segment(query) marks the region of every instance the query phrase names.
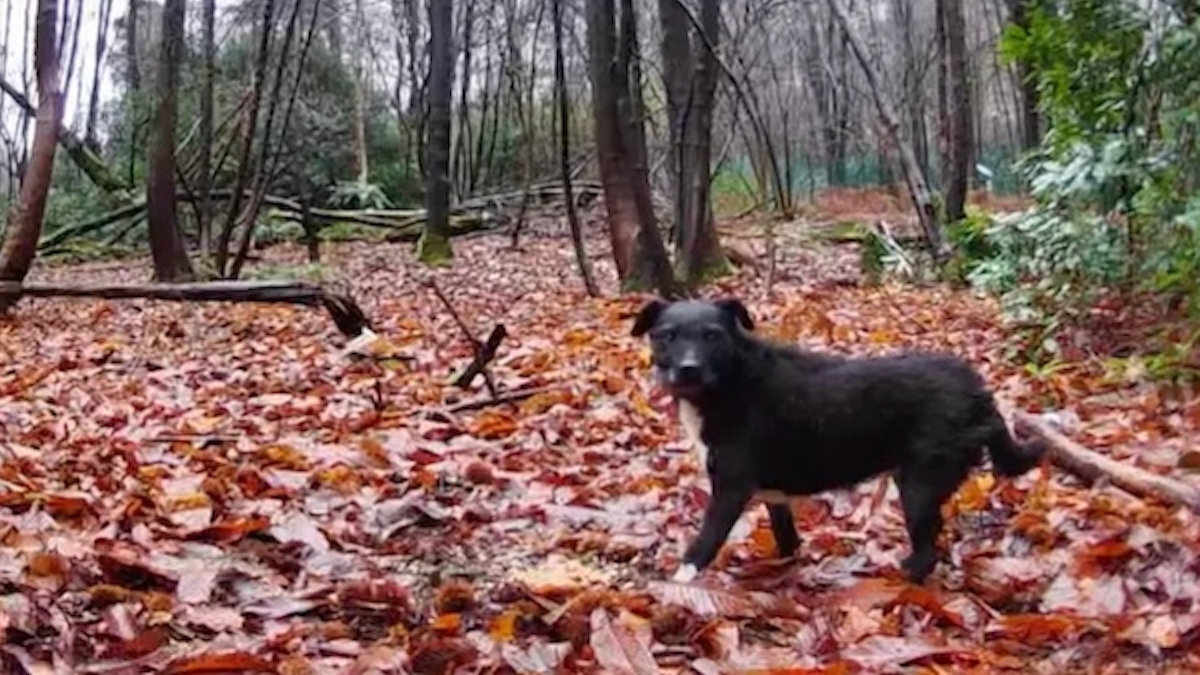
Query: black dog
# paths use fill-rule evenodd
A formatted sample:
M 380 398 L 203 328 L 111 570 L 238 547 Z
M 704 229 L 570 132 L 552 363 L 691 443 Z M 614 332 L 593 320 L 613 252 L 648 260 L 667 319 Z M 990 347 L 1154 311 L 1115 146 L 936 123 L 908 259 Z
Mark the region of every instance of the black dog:
M 1045 448 L 1039 443 L 1020 444 L 1012 437 L 983 380 L 969 364 L 957 357 L 920 353 L 861 359 L 821 354 L 767 341 L 752 334 L 753 322 L 745 306 L 734 298 L 713 302 L 652 300 L 639 312 L 632 330 L 634 337 L 649 333 L 657 379 L 679 401 L 682 420 L 697 446 L 711 482 L 711 494 L 698 536 L 688 547 L 675 580 L 687 582 L 709 564 L 754 496 L 767 503 L 772 532 L 780 555 L 791 556 L 799 544 L 787 498 L 850 486 L 887 471 L 895 471 L 912 552 L 902 563 L 910 581 L 921 584 L 936 566 L 935 543 L 943 524 L 939 507 L 954 493 L 987 450 L 998 473 L 1015 477 L 1036 466 Z

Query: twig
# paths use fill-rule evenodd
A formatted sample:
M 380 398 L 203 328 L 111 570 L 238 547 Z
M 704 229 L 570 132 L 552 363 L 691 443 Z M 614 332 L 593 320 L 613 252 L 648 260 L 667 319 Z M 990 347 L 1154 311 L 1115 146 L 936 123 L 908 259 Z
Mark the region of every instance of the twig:
M 431 289 L 446 308 L 471 345 L 476 361 L 483 357 L 484 347 L 473 335 L 470 329 L 461 317 L 433 279 L 428 279 L 423 283 Z M 498 391 L 489 371 L 484 366 L 481 371 L 492 398 L 497 399 Z
M 455 386 L 464 389 L 469 388 L 476 377 L 485 372 L 488 365 L 494 358 L 501 342 L 507 334 L 505 326 L 498 323 L 492 330 L 481 349 L 477 351 L 474 359 L 453 382 Z
M 519 402 L 540 394 L 552 391 L 558 388 L 557 386 L 546 386 L 542 387 L 535 387 L 510 391 L 503 394 L 486 399 L 482 398 L 461 402 L 445 408 L 444 412 L 452 414 L 469 411 L 473 411 L 492 406 Z

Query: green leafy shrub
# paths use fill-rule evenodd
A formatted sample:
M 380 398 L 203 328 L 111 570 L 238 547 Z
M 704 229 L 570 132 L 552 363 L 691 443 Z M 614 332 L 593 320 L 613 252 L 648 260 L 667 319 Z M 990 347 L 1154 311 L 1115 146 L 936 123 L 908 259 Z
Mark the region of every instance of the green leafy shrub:
M 982 229 L 966 223 L 950 235 L 966 243 L 964 258 L 978 260 L 965 271 L 970 282 L 998 296 L 1007 316 L 1018 324 L 1033 351 L 1052 356 L 1059 350 L 1052 337 L 1059 327 L 1085 319 L 1099 295 L 1117 293 L 1129 297 L 1145 291 L 1169 295 L 1194 310 L 1200 306 L 1200 240 L 1200 200 L 1191 197 L 1200 187 L 1200 151 L 1196 142 L 1200 122 L 1200 30 L 1196 26 L 1155 24 L 1140 5 L 1124 0 L 1067 0 L 1052 13 L 1035 6 L 1027 32 L 1010 26 L 1001 40 L 1005 58 L 1025 62 L 1038 86 L 1041 110 L 1050 127 L 1039 149 L 1022 163 L 1036 204 L 1025 212 L 996 218 Z

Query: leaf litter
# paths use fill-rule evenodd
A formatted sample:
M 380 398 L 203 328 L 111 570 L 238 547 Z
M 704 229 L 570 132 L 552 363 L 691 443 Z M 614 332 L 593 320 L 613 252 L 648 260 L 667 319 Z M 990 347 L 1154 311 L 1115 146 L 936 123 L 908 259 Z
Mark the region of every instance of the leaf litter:
M 665 581 L 697 526 L 708 485 L 685 447 L 670 403 L 651 383 L 644 346 L 627 335 L 639 296 L 583 296 L 560 223 L 536 222 L 517 252 L 501 236 L 457 240 L 454 265 L 433 271 L 416 266 L 407 247 L 343 243 L 326 252 L 378 327 L 386 355 L 349 359 L 327 318 L 308 308 L 27 299 L 0 336 L 0 615 L 0 659 L 10 672 L 529 672 L 893 672 L 914 667 L 953 672 L 1186 672 L 1200 665 L 1193 653 L 1200 633 L 1200 528 L 1193 513 L 1154 504 L 1044 468 L 1009 482 L 980 473 L 947 505 L 946 559 L 927 589 L 902 583 L 898 563 L 907 551 L 893 488 L 882 480 L 796 502 L 803 544 L 795 560 L 774 561 L 765 513 L 748 513 L 712 570 L 687 587 Z M 1073 417 L 1079 439 L 1128 460 L 1186 475 L 1200 420 L 1194 400 L 1139 382 L 1113 383 L 1090 361 L 1037 378 L 1007 358 L 993 303 L 954 290 L 856 286 L 852 250 L 783 247 L 773 295 L 750 269 L 708 291 L 743 296 L 768 334 L 810 347 L 864 355 L 904 347 L 950 350 L 971 359 L 1011 405 Z M 455 323 L 421 283 L 433 277 L 469 324 L 479 331 L 503 322 L 509 333 L 491 370 L 501 390 L 547 387 L 519 404 L 451 412 L 455 405 L 487 394 L 481 383 L 466 393 L 448 383 L 472 356 Z M 143 263 L 40 269 L 39 277 L 130 282 L 149 274 Z M 607 288 L 616 286 L 601 232 L 588 241 Z M 274 264 L 300 263 L 301 250 L 284 245 L 265 252 Z M 1129 457 L 1150 445 L 1174 457 Z

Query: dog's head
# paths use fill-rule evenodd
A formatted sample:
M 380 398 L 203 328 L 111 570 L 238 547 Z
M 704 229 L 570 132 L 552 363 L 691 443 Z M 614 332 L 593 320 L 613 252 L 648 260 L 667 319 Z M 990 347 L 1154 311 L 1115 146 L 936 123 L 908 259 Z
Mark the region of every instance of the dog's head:
M 743 331 L 753 331 L 754 324 L 746 307 L 737 299 L 730 298 L 714 301 L 681 301 L 668 303 L 657 298 L 648 302 L 637 315 L 631 334 L 636 337 L 648 334 L 652 348 L 652 359 L 659 382 L 677 398 L 693 399 L 718 386 L 721 380 L 736 366 L 744 339 Z

